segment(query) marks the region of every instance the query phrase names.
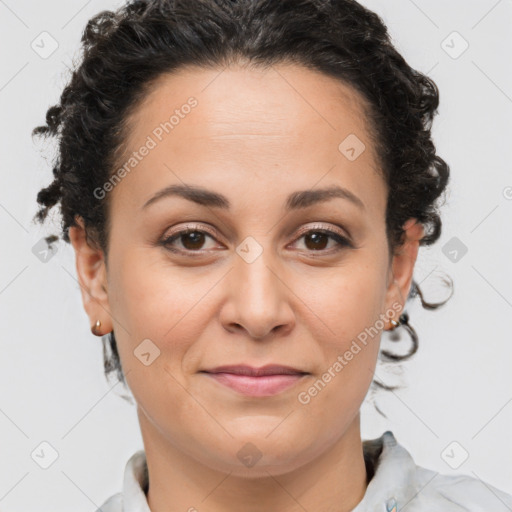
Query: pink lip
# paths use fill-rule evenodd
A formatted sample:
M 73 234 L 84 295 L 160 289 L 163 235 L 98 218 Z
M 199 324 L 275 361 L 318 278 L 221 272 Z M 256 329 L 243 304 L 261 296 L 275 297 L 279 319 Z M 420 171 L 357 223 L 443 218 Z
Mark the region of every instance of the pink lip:
M 262 376 L 253 376 L 219 372 L 220 373 L 214 373 L 204 372 L 210 377 L 214 379 L 218 382 L 244 395 L 256 397 L 271 396 L 279 393 L 291 387 L 304 377 L 306 374 L 278 374 Z

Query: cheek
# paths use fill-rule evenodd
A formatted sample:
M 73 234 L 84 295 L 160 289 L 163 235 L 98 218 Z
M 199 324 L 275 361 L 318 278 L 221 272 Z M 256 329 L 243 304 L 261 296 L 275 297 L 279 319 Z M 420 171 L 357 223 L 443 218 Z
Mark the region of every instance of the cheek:
M 330 280 L 328 292 L 319 290 L 317 286 L 309 287 L 308 304 L 312 301 L 317 304 L 311 309 L 320 310 L 316 331 L 311 333 L 323 364 L 317 376 L 298 398 L 307 413 L 316 418 L 322 418 L 324 425 L 330 425 L 324 442 L 328 444 L 346 429 L 358 412 L 371 384 L 379 352 L 382 324 L 379 320 L 384 302 L 384 279 L 375 269 L 362 267 L 361 271 L 341 272 Z
M 359 264 L 347 265 L 333 270 L 326 278 L 319 280 L 309 276 L 303 278 L 303 289 L 302 296 L 307 297 L 307 303 L 313 311 L 318 312 L 319 321 L 324 323 L 328 327 L 327 331 L 331 336 L 332 343 L 338 345 L 358 336 L 361 332 L 374 326 L 384 310 L 386 291 L 386 281 L 385 268 L 377 263 L 361 262 Z
M 325 405 L 331 401 L 347 408 L 360 404 L 371 382 L 379 351 L 381 334 L 384 324 L 381 317 L 385 310 L 386 281 L 385 266 L 375 261 L 363 263 L 361 257 L 359 265 L 349 265 L 334 270 L 328 281 L 304 278 L 304 283 L 307 287 L 307 302 L 317 314 L 316 327 L 310 324 L 311 336 L 322 353 L 324 367 L 321 379 L 326 385 L 321 392 L 322 397 L 316 401 Z
M 201 299 L 210 285 L 195 285 L 183 278 L 177 269 L 162 266 L 161 261 L 157 264 L 148 263 L 149 258 L 136 251 L 127 251 L 130 255 L 117 260 L 112 266 L 113 272 L 111 276 L 112 285 L 109 289 L 109 297 L 116 336 L 118 351 L 127 383 L 137 402 L 152 416 L 158 416 L 162 403 L 173 403 L 173 415 L 180 416 L 181 403 L 186 401 L 183 391 L 182 364 L 187 352 L 203 331 L 208 320 Z M 162 421 L 169 421 L 169 410 L 162 411 Z
M 167 369 L 179 378 L 179 374 L 190 369 L 182 367 L 192 364 L 190 355 L 197 341 L 207 329 L 216 310 L 214 289 L 219 279 L 219 275 L 213 272 L 199 272 L 195 269 L 185 269 L 172 266 L 145 251 L 135 249 L 128 251 L 112 265 L 113 272 L 111 276 L 112 286 L 109 285 L 109 298 L 119 352 L 125 374 L 131 369 L 135 370 L 133 374 L 143 372 L 144 367 L 136 356 L 146 345 L 156 353 L 161 352 L 151 365 L 153 374 L 156 368 L 161 375 Z M 149 339 L 157 348 L 147 341 L 145 346 L 140 344 Z

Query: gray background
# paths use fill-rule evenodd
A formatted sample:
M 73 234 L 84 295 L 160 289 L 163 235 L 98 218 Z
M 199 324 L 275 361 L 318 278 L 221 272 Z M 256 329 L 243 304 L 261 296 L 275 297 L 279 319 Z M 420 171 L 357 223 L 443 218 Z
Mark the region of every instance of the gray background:
M 450 164 L 452 176 L 443 216 L 443 235 L 434 247 L 421 249 L 414 276 L 432 301 L 445 297 L 440 278 L 445 273 L 453 278 L 456 292 L 446 307 L 431 313 L 416 305 L 407 307 L 420 339 L 420 350 L 414 359 L 402 365 L 378 366 L 376 376 L 386 383 L 406 385 L 400 391 L 369 393 L 362 409 L 362 438 L 378 437 L 388 428 L 411 453 L 417 464 L 447 474 L 466 473 L 512 494 L 512 345 L 510 333 L 512 313 L 511 229 L 512 211 L 512 76 L 510 60 L 512 45 L 512 0 L 366 0 L 362 3 L 382 15 L 398 48 L 413 67 L 431 76 L 440 88 L 441 104 L 433 131 L 439 154 Z M 134 407 L 119 397 L 123 387 L 107 382 L 103 375 L 101 340 L 91 335 L 79 292 L 71 247 L 60 241 L 57 253 L 45 264 L 31 251 L 44 235 L 59 231 L 59 218 L 55 210 L 45 229 L 32 223 L 38 190 L 51 182 L 51 147 L 41 154 L 42 143 L 31 141 L 30 130 L 44 121 L 46 109 L 58 99 L 79 46 L 79 38 L 87 20 L 101 10 L 115 8 L 120 2 L 93 0 L 86 2 L 48 0 L 44 2 L 0 0 L 0 67 L 1 145 L 0 229 L 2 262 L 0 269 L 1 354 L 0 361 L 0 510 L 4 512 L 40 510 L 85 512 L 95 510 L 107 497 L 121 489 L 124 466 L 131 453 L 143 447 Z M 55 448 L 59 458 L 45 470 L 30 455 L 45 441 Z M 43 47 L 41 32 L 47 31 L 59 46 L 50 56 L 37 54 L 30 45 Z M 387 420 L 375 412 L 372 401 L 389 416 Z M 448 463 L 456 465 L 467 451 L 469 458 L 455 470 Z M 51 50 L 50 38 L 45 40 L 44 51 Z M 470 46 L 460 56 L 465 39 Z M 462 243 L 469 250 L 462 256 Z

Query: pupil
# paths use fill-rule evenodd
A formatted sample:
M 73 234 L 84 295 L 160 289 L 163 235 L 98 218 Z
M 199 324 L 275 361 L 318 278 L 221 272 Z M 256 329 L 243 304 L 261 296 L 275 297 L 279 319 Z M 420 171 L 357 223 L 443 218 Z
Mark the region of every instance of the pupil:
M 204 234 L 203 234 L 199 232 L 191 232 L 184 235 L 182 236 L 185 237 L 184 246 L 186 247 L 190 249 L 196 249 L 201 247 L 203 240 Z M 192 243 L 192 247 L 190 247 L 190 245 L 187 247 L 187 243 L 191 242 Z
M 306 238 L 306 246 L 308 240 L 312 240 L 313 244 L 312 248 L 315 249 L 324 249 L 326 244 L 325 243 L 327 239 L 326 235 L 322 233 L 312 233 L 314 234 L 307 235 Z M 322 244 L 322 240 L 325 242 Z

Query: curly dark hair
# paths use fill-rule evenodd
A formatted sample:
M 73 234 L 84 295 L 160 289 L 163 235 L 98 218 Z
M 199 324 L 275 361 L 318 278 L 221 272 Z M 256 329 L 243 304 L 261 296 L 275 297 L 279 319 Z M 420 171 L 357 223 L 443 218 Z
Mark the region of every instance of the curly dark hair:
M 354 88 L 362 95 L 370 133 L 388 189 L 386 225 L 390 255 L 404 240 L 403 223 L 414 217 L 426 228 L 419 245 L 431 245 L 439 239 L 441 230 L 438 200 L 445 190 L 449 179 L 449 165 L 437 155 L 431 136 L 431 125 L 439 104 L 439 91 L 432 79 L 409 66 L 393 45 L 385 25 L 378 15 L 352 0 L 133 0 L 115 11 L 104 10 L 90 19 L 83 31 L 80 61 L 60 97 L 60 102 L 46 110 L 46 125 L 35 127 L 31 135 L 55 136 L 59 143 L 57 155 L 53 164 L 54 182 L 38 192 L 37 201 L 41 205 L 35 219 L 42 223 L 52 207 L 59 203 L 62 216 L 62 238 L 69 243 L 69 227 L 75 225 L 77 215 L 83 219 L 88 240 L 108 254 L 108 196 L 100 201 L 93 192 L 110 178 L 121 163 L 119 158 L 129 130 L 128 120 L 159 77 L 187 65 L 217 69 L 246 62 L 262 67 L 280 63 L 295 63 L 334 78 Z M 114 371 L 126 387 L 113 332 L 103 341 L 105 376 Z M 405 356 L 381 351 L 384 360 L 399 361 L 411 357 L 418 348 L 417 336 L 411 327 L 413 345 Z M 435 304 L 426 301 L 414 279 L 407 300 L 419 295 L 423 307 L 434 310 L 448 300 Z M 59 238 L 53 235 L 45 238 L 49 246 Z M 376 381 L 379 387 L 394 389 Z

